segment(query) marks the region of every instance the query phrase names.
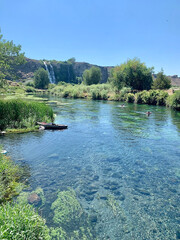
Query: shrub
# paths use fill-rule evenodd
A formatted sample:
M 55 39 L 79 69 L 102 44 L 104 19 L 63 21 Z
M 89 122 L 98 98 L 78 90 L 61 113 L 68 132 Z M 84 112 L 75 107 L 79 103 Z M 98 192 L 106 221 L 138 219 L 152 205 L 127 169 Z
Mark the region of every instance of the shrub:
M 157 97 L 157 105 L 160 105 L 165 106 L 166 104 L 167 99 L 168 97 L 168 93 L 164 91 L 159 91 L 159 93 Z
M 31 82 L 27 82 L 26 85 L 26 86 L 33 87 L 34 87 L 34 82 L 30 81 Z
M 35 92 L 35 89 L 33 87 L 27 86 L 26 88 L 26 92 L 30 93 L 31 92 Z
M 134 94 L 130 93 L 126 94 L 126 102 L 133 103 L 135 101 L 135 97 Z
M 176 91 L 175 93 L 167 98 L 167 105 L 179 111 L 180 111 L 180 91 Z
M 155 105 L 165 105 L 168 94 L 166 92 L 158 90 L 152 90 L 148 91 L 145 91 L 139 92 L 135 94 L 135 99 L 136 103 L 144 104 Z
M 14 203 L 16 204 L 11 204 L 7 203 L 7 204 L 0 206 L 0 239 L 15 239 L 22 240 L 26 239 L 37 240 L 39 239 L 48 240 L 50 239 L 49 232 L 44 220 L 40 217 L 30 205 L 25 205 Z

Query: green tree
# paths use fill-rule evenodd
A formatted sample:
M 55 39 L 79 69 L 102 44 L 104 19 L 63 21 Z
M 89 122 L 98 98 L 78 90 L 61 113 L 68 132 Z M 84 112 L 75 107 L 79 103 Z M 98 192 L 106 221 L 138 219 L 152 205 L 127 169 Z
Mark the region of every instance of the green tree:
M 66 61 L 71 64 L 74 64 L 76 60 L 74 57 L 71 58 Z
M 92 67 L 88 70 L 86 69 L 83 73 L 83 80 L 84 84 L 88 85 L 97 84 L 101 81 L 102 77 L 102 74 L 100 68 L 94 66 Z
M 153 82 L 152 88 L 155 89 L 169 89 L 171 86 L 171 82 L 169 78 L 165 75 L 164 74 L 162 69 L 157 75 L 157 77 Z
M 118 90 L 119 90 L 124 87 L 131 87 L 132 89 L 141 90 L 148 90 L 151 88 L 152 82 L 152 74 L 153 68 L 147 68 L 145 64 L 140 62 L 140 60 L 136 58 L 133 59 L 128 61 L 112 69 L 111 76 L 108 81 Z
M 47 87 L 49 83 L 49 79 L 47 71 L 43 68 L 40 68 L 35 72 L 34 76 L 34 80 L 35 88 L 43 89 Z
M 17 79 L 17 77 L 15 73 L 15 66 L 25 63 L 25 60 L 24 53 L 20 53 L 21 51 L 21 45 L 17 45 L 17 46 L 12 42 L 14 41 L 8 41 L 4 39 L 3 40 L 3 36 L 0 31 L 0 87 L 1 87 L 5 84 L 6 80 L 4 79 Z

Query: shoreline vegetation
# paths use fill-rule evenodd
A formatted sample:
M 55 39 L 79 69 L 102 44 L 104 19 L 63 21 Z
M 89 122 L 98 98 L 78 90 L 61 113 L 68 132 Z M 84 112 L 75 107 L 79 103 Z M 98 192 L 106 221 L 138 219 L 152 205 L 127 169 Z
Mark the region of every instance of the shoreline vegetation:
M 1 211 L 0 218 L 0 239 L 17 239 L 21 240 L 26 239 L 42 239 L 47 240 L 51 239 L 49 234 L 49 230 L 45 223 L 45 221 L 30 204 L 25 203 L 14 200 L 22 191 L 26 185 L 26 179 L 23 178 L 24 172 L 23 168 L 17 165 L 8 157 L 1 153 L 0 154 L 0 213 Z M 2 148 L 0 145 L 0 151 Z
M 37 102 L 33 101 L 29 101 L 18 99 L 0 100 L 0 101 L 0 108 L 1 112 L 0 117 L 0 129 L 1 131 L 5 131 L 8 133 L 20 133 L 25 132 L 36 131 L 39 129 L 36 125 L 37 122 L 49 122 L 47 121 L 53 122 L 54 118 L 54 116 L 52 108 L 44 103 Z
M 172 89 L 172 95 L 168 94 L 167 90 L 161 90 L 155 89 L 139 91 L 132 90 L 132 89 L 127 87 L 123 87 L 120 91 L 115 91 L 109 83 L 101 84 L 96 84 L 88 86 L 83 84 L 78 85 L 65 83 L 58 83 L 57 85 L 51 84 L 49 88 L 45 91 L 39 91 L 35 93 L 40 94 L 49 94 L 53 96 L 57 96 L 63 98 L 80 98 L 96 100 L 100 100 L 119 101 L 129 103 L 142 104 L 155 105 L 171 107 L 172 108 L 179 111 L 180 109 L 180 90 L 178 90 L 173 93 Z

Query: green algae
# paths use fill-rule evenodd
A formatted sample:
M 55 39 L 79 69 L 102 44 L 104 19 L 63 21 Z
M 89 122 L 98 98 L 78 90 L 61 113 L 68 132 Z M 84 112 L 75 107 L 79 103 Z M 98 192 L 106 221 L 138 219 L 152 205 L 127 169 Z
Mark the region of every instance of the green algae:
M 69 190 L 59 192 L 58 195 L 57 199 L 53 202 L 51 208 L 54 212 L 54 215 L 53 220 L 56 226 L 58 226 L 51 229 L 53 237 L 56 237 L 60 239 L 70 239 L 74 240 L 79 239 L 88 240 L 95 239 L 92 230 L 89 220 L 88 216 L 84 211 L 81 205 L 76 196 L 76 194 L 74 190 L 70 188 L 67 189 Z
M 19 193 L 21 194 L 17 197 L 17 201 L 18 203 L 27 204 L 28 202 L 28 198 L 31 194 L 35 193 L 40 197 L 41 201 L 41 203 L 39 207 L 41 207 L 45 205 L 46 201 L 44 194 L 44 192 L 42 188 L 38 187 L 33 191 L 29 192 L 24 192 L 26 191 Z

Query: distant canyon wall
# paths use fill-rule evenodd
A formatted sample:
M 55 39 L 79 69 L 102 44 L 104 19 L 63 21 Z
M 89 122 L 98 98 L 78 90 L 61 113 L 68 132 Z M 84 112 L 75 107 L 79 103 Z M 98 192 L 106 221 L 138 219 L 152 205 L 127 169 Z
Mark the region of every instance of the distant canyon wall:
M 51 61 L 51 65 L 53 66 L 54 74 L 55 74 L 56 82 L 62 81 L 70 83 L 78 83 L 78 78 L 81 78 L 83 73 L 86 69 L 90 69 L 93 66 L 99 67 L 101 70 L 102 75 L 102 79 L 101 83 L 103 83 L 107 82 L 110 72 L 113 67 L 111 66 L 99 66 L 91 64 L 84 62 L 74 62 L 74 63 L 55 61 Z M 42 60 L 37 60 L 26 58 L 26 63 L 15 68 L 15 70 L 20 80 L 20 81 L 24 81 L 33 79 L 35 71 L 42 67 L 45 69 L 45 66 Z M 176 75 L 172 76 L 168 76 L 171 80 L 171 84 L 174 86 L 180 86 L 180 78 Z M 48 67 L 50 70 L 50 66 L 48 61 L 46 61 Z M 153 77 L 156 78 L 156 74 L 154 74 Z
M 104 67 L 91 64 L 84 62 L 77 62 L 71 63 L 65 62 L 51 61 L 51 65 L 52 65 L 54 70 L 56 81 L 56 82 L 63 81 L 70 83 L 72 82 L 76 83 L 78 81 L 76 77 L 82 77 L 83 72 L 87 69 L 89 69 L 93 66 L 99 67 L 101 69 L 102 75 L 102 81 L 100 82 L 104 83 L 107 82 L 112 67 Z M 15 69 L 18 76 L 20 80 L 29 80 L 33 78 L 34 76 L 34 72 L 40 68 L 41 67 L 45 68 L 43 61 L 39 60 L 29 59 L 27 58 L 25 64 L 19 66 Z M 46 62 L 49 69 L 50 67 L 49 62 L 47 61 Z

